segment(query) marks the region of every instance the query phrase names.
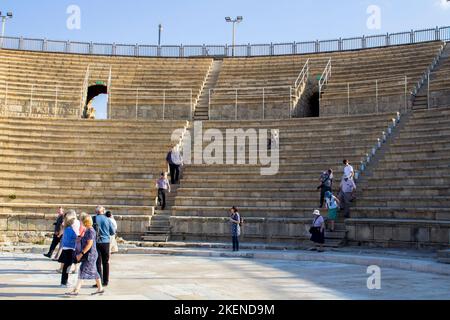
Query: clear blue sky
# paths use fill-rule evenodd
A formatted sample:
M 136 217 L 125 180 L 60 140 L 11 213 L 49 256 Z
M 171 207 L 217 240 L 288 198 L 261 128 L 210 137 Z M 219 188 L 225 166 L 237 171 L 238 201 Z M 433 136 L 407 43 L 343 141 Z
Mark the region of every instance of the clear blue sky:
M 329 0 L 279 0 L 275 1 L 257 0 L 124 0 L 0 0 L 0 11 L 14 11 L 15 18 L 7 23 L 6 35 L 68 40 L 78 40 L 82 41 L 153 44 L 157 43 L 157 26 L 160 22 L 164 25 L 163 44 L 222 44 L 231 42 L 231 27 L 225 23 L 224 16 L 244 15 L 244 21 L 238 28 L 237 43 L 257 43 L 302 41 L 384 33 L 446 25 L 450 25 L 450 6 L 439 5 L 443 0 L 350 0 L 343 1 Z M 65 26 L 68 16 L 66 12 L 68 5 L 78 5 L 81 10 L 81 30 L 70 30 Z M 365 24 L 369 16 L 366 12 L 369 5 L 377 5 L 381 10 L 381 30 L 369 30 Z

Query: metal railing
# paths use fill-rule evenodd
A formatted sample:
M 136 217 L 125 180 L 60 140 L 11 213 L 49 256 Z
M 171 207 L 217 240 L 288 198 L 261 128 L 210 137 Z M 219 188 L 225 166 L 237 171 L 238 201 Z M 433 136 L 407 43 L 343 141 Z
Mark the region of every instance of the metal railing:
M 88 87 L 90 74 L 90 64 L 89 64 L 86 69 L 86 71 L 82 86 L 81 90 L 80 107 L 80 114 L 82 115 L 86 103 L 88 91 Z
M 111 44 L 86 42 L 57 41 L 53 40 L 10 37 L 4 37 L 0 39 L 1 48 L 7 49 L 20 50 L 69 53 L 99 55 L 150 57 L 187 57 L 210 56 L 220 56 L 231 57 L 232 46 L 226 45 L 172 45 L 164 46 L 129 44 Z M 283 43 L 234 45 L 234 57 L 287 55 L 352 50 L 409 44 L 433 41 L 450 41 L 450 27 L 446 26 L 420 30 L 378 35 L 334 39 L 318 41 Z
M 31 117 L 35 116 L 46 117 L 56 117 L 60 115 L 69 115 L 79 118 L 83 116 L 85 102 L 82 108 L 76 107 L 76 102 L 79 98 L 78 94 L 79 86 L 75 86 L 28 84 L 17 82 L 0 81 L 0 114 L 10 116 L 22 116 Z M 157 89 L 135 88 L 114 88 L 115 92 L 114 99 L 109 93 L 108 100 L 108 119 L 120 119 L 120 116 L 115 116 L 115 112 L 121 113 L 121 109 L 126 110 L 124 118 L 128 119 L 133 118 L 146 118 L 156 120 L 162 119 L 191 120 L 193 116 L 193 106 L 192 89 Z M 11 111 L 10 106 L 21 106 L 21 111 Z M 134 114 L 130 116 L 129 109 L 134 109 Z M 86 103 L 87 90 L 84 94 Z
M 331 77 L 332 71 L 332 59 L 330 58 L 319 80 L 319 101 L 324 88 L 328 83 L 329 78 Z
M 153 89 L 134 87 L 136 88 L 120 88 L 114 87 L 114 100 L 110 94 L 108 101 L 111 109 L 110 118 L 121 118 L 114 115 L 114 112 L 120 111 L 120 108 L 126 108 L 130 111 L 134 109 L 134 118 L 139 119 L 143 118 L 157 120 L 193 120 L 193 90 L 181 88 L 165 89 Z M 134 103 L 131 105 L 130 103 L 134 98 Z M 127 118 L 131 118 L 129 115 Z
M 66 111 L 62 108 L 70 109 L 66 106 L 74 106 L 74 101 L 78 100 L 76 92 L 80 88 L 77 86 L 66 86 L 58 84 L 55 85 L 22 83 L 21 82 L 4 81 L 0 83 L 0 114 L 8 116 L 12 115 L 30 117 L 36 116 L 45 117 L 56 117 L 61 114 L 65 114 L 68 111 L 71 116 L 81 117 L 81 110 L 76 107 Z M 10 110 L 10 105 L 14 106 L 15 111 Z M 16 110 L 19 105 L 21 110 Z
M 293 102 L 295 98 L 295 88 L 292 86 L 269 86 L 265 87 L 224 88 L 209 89 L 209 96 L 208 113 L 211 120 L 217 120 L 228 119 L 238 120 L 244 118 L 239 116 L 239 109 L 244 109 L 248 112 L 259 113 L 259 118 L 256 114 L 248 119 L 252 119 L 256 118 L 263 119 L 272 118 L 266 114 L 274 110 L 268 110 L 268 106 L 276 104 L 277 112 L 280 112 L 279 117 L 284 118 L 292 118 Z M 217 116 L 210 111 L 216 107 L 224 109 Z M 226 116 L 232 114 L 232 118 Z M 246 101 L 250 99 L 251 103 Z M 285 104 L 285 106 L 279 106 Z
M 321 101 L 321 108 L 326 99 L 325 107 L 329 106 L 341 110 L 343 114 L 349 115 L 356 114 L 377 114 L 388 111 L 401 111 L 408 112 L 409 101 L 412 93 L 408 91 L 408 78 L 406 75 L 401 77 L 384 78 L 349 82 L 342 82 L 330 84 L 323 99 Z M 397 109 L 394 108 L 396 103 Z

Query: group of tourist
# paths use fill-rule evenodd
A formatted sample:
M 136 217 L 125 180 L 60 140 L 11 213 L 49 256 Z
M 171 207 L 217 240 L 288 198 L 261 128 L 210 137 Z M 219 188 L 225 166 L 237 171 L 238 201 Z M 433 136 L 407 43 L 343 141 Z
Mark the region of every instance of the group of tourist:
M 311 240 L 317 244 L 319 252 L 323 251 L 323 246 L 325 242 L 325 238 L 326 222 L 330 223 L 328 231 L 333 232 L 335 231 L 335 223 L 338 218 L 339 212 L 340 210 L 344 212 L 344 218 L 350 218 L 350 207 L 355 198 L 356 185 L 354 181 L 355 175 L 354 169 L 350 164 L 348 160 L 343 160 L 344 172 L 339 189 L 338 196 L 335 196 L 332 191 L 333 187 L 334 174 L 332 169 L 327 170 L 321 174 L 320 179 L 321 185 L 317 188 L 321 191 L 320 200 L 320 209 L 321 209 L 325 206 L 328 211 L 327 220 L 322 216 L 320 210 L 313 211 L 314 219 L 310 231 L 311 235 Z
M 97 288 L 93 295 L 104 294 L 104 287 L 108 286 L 109 282 L 109 262 L 111 253 L 118 251 L 115 235 L 117 231 L 117 223 L 111 213 L 101 206 L 98 206 L 94 217 L 82 211 L 78 216 L 75 210 L 69 210 L 65 212 L 63 208 L 59 208 L 56 222 L 54 224 L 54 231 L 52 243 L 47 254 L 43 254 L 48 258 L 52 258 L 58 244 L 59 248 L 53 260 L 58 261 L 61 265 L 57 271 L 61 273 L 61 287 L 69 288 L 69 276 L 72 266 L 75 266 L 72 273 L 78 273 L 78 281 L 72 291 L 66 293 L 66 295 L 73 296 L 77 296 L 83 284 L 83 280 L 92 280 L 97 283 L 93 286 Z

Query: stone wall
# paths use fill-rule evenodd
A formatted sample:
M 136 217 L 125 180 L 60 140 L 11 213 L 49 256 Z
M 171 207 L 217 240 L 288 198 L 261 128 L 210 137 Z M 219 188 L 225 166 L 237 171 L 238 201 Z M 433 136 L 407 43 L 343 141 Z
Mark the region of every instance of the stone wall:
M 191 109 L 188 103 L 181 105 L 166 105 L 163 112 L 163 105 L 146 105 L 138 106 L 137 111 L 137 118 L 141 120 L 163 120 L 163 114 L 165 120 L 191 120 Z M 113 105 L 111 108 L 111 119 L 136 119 L 136 106 L 119 106 Z
M 0 115 L 3 115 L 15 117 L 23 117 L 42 118 L 57 117 L 62 118 L 75 119 L 80 118 L 80 111 L 79 106 L 71 103 L 57 103 L 54 101 L 41 102 L 35 101 L 32 104 L 32 108 L 30 113 L 30 101 L 8 99 L 8 103 L 6 108 L 4 101 L 0 101 Z
M 244 120 L 263 119 L 263 113 L 265 119 L 290 119 L 290 109 L 289 102 L 283 103 L 264 103 L 264 114 L 263 111 L 263 104 L 261 100 L 261 103 L 253 104 L 242 104 L 238 105 L 237 110 L 237 120 Z M 210 120 L 235 120 L 236 116 L 236 105 L 212 105 L 210 111 Z
M 43 243 L 46 238 L 52 238 L 53 224 L 56 218 L 55 214 L 43 214 L 35 213 L 31 215 L 11 214 L 2 214 L 0 216 L 0 242 L 13 242 L 36 243 Z M 118 224 L 118 236 L 123 238 L 126 240 L 140 240 L 140 238 L 147 230 L 151 221 L 151 216 L 140 216 L 114 216 Z
M 382 113 L 387 112 L 396 112 L 400 111 L 403 112 L 406 108 L 411 109 L 411 101 L 408 95 L 406 98 L 406 105 L 405 103 L 405 95 L 397 96 L 384 96 L 378 98 L 378 108 L 377 105 L 377 99 L 374 97 L 350 98 L 350 105 L 347 98 L 343 99 L 326 99 L 321 101 L 320 112 L 320 116 L 334 116 L 366 114 L 373 114 L 378 112 Z
M 279 218 L 245 218 L 245 222 L 242 228 L 242 236 L 241 241 L 246 242 L 285 243 L 299 243 L 310 240 L 309 230 L 311 219 L 305 219 L 299 218 L 295 219 Z M 170 217 L 171 235 L 171 240 L 176 241 L 192 240 L 215 241 L 231 241 L 231 226 L 228 218 L 216 217 Z
M 433 108 L 445 106 L 450 106 L 450 88 L 447 90 L 435 91 L 430 92 L 430 99 L 429 97 L 430 104 L 430 108 Z
M 348 232 L 347 237 L 349 244 L 357 244 L 388 247 L 442 247 L 447 248 L 450 244 L 450 221 L 413 220 L 406 220 L 366 219 L 347 219 L 346 226 Z

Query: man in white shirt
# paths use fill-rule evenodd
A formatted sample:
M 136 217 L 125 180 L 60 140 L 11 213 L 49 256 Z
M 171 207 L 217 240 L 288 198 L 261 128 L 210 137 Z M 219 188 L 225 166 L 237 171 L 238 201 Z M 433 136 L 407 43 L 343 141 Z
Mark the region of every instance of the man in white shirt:
M 348 160 L 345 159 L 343 162 L 344 166 L 344 180 L 346 176 L 349 179 L 354 180 L 354 174 L 355 176 L 354 168 L 350 165 Z
M 341 183 L 340 188 L 340 194 L 339 192 L 340 197 L 341 209 L 344 210 L 345 218 L 349 218 L 350 216 L 350 205 L 354 198 L 354 193 L 356 190 L 356 186 L 353 180 L 354 179 L 350 179 L 350 175 L 346 176 L 344 176 L 344 178 Z

